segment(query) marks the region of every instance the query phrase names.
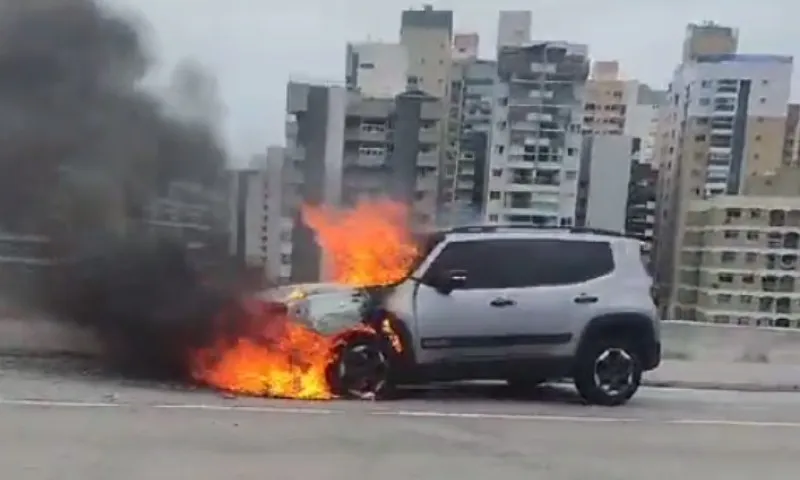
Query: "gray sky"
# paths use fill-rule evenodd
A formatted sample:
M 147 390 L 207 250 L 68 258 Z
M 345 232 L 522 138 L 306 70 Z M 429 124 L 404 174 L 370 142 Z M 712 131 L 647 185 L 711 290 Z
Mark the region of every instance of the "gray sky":
M 396 41 L 399 31 L 400 11 L 410 7 L 419 8 L 423 2 L 415 3 L 408 0 L 295 0 L 284 2 L 249 0 L 104 0 L 135 12 L 149 23 L 153 45 L 162 64 L 168 68 L 182 58 L 190 57 L 205 65 L 218 79 L 226 111 L 224 122 L 225 136 L 233 153 L 241 164 L 270 143 L 282 143 L 286 83 L 290 76 L 326 80 L 343 79 L 345 42 L 369 39 Z M 740 51 L 788 54 L 800 59 L 800 3 L 787 0 L 604 0 L 429 0 L 435 7 L 455 10 L 456 31 L 474 31 L 480 33 L 482 56 L 489 57 L 493 51 L 498 10 L 533 10 L 533 36 L 538 39 L 556 39 L 588 43 L 593 59 L 618 59 L 626 77 L 641 79 L 658 87 L 665 86 L 679 57 L 686 23 L 711 20 L 740 28 Z M 800 90 L 795 80 L 794 95 Z

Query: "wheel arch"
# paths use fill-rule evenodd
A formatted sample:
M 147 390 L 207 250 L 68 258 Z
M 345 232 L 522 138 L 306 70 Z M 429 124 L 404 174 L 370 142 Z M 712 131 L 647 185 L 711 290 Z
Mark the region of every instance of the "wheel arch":
M 577 351 L 578 355 L 586 349 L 594 339 L 606 337 L 624 337 L 633 341 L 633 347 L 637 349 L 637 354 L 644 357 L 648 355 L 649 346 L 655 341 L 656 332 L 651 317 L 635 312 L 623 312 L 603 315 L 593 318 L 584 329 L 579 340 Z

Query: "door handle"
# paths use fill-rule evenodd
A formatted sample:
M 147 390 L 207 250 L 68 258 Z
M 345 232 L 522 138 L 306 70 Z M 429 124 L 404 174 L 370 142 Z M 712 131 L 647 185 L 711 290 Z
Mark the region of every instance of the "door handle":
M 510 299 L 501 297 L 500 297 L 493 299 L 490 303 L 491 306 L 499 308 L 516 305 L 514 304 L 517 303 Z
M 589 304 L 598 302 L 598 297 L 585 294 L 582 294 L 574 298 L 574 303 L 581 304 Z

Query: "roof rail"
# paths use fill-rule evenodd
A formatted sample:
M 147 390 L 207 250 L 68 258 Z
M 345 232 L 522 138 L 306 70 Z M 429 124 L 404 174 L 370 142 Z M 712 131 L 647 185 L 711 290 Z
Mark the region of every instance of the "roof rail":
M 582 234 L 589 234 L 627 238 L 631 238 L 641 240 L 641 237 L 634 235 L 612 230 L 588 227 L 568 227 L 527 225 L 513 224 L 479 224 L 477 225 L 464 225 L 442 230 L 443 233 L 492 233 L 504 230 L 543 230 L 562 231 L 567 233 Z

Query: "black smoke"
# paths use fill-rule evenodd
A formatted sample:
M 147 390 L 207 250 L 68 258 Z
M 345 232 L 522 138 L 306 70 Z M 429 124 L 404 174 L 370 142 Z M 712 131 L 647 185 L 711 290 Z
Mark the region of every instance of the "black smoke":
M 36 306 L 55 318 L 95 330 L 114 364 L 141 373 L 165 375 L 187 374 L 186 350 L 207 344 L 218 312 L 236 300 L 229 285 L 210 285 L 189 258 L 182 244 L 161 239 L 141 229 L 149 203 L 166 193 L 172 182 L 191 182 L 212 190 L 221 184 L 227 159 L 215 132 L 213 119 L 182 112 L 180 106 L 211 100 L 200 97 L 188 102 L 186 97 L 206 90 L 196 88 L 205 73 L 196 69 L 184 70 L 176 87 L 182 101 L 166 102 L 142 86 L 153 60 L 137 23 L 92 0 L 0 0 L 0 230 L 25 233 L 45 233 L 55 241 L 57 256 L 62 263 L 43 282 Z
M 135 23 L 92 0 L 0 0 L 0 225 L 11 231 L 39 230 L 60 226 L 67 228 L 77 220 L 83 228 L 110 228 L 114 220 L 140 215 L 145 204 L 154 196 L 164 192 L 170 182 L 178 179 L 210 185 L 218 181 L 226 162 L 225 154 L 209 124 L 196 120 L 188 120 L 177 115 L 158 97 L 141 86 L 153 63 L 143 37 Z

